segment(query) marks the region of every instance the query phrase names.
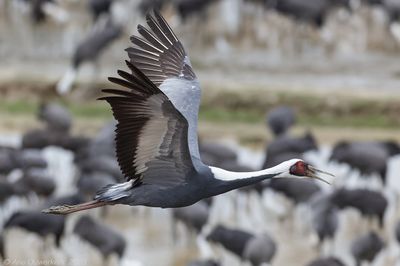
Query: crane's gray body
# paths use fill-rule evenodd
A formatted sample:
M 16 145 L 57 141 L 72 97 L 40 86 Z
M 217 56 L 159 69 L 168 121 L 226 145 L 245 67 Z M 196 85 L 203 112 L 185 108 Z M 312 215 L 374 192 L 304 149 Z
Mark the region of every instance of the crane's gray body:
M 237 188 L 256 183 L 267 178 L 272 178 L 275 174 L 260 176 L 252 178 L 227 181 L 216 179 L 208 166 L 198 163 L 196 170 L 192 172 L 192 175 L 188 175 L 185 181 L 173 186 L 160 186 L 160 184 L 153 184 L 143 183 L 130 189 L 128 195 L 116 201 L 117 204 L 124 204 L 133 206 L 140 205 L 152 207 L 170 208 L 183 207 L 191 205 L 200 200 L 224 193 Z M 160 173 L 160 178 L 162 178 L 162 173 Z

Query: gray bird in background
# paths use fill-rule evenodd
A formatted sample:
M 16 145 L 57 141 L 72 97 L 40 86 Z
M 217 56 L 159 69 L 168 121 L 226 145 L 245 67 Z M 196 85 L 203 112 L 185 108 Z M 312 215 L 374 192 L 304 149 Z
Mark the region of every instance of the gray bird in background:
M 275 242 L 268 234 L 264 233 L 255 237 L 248 241 L 245 248 L 243 256 L 245 260 L 249 261 L 253 266 L 257 266 L 270 263 L 273 259 L 277 251 L 277 246 Z
M 331 161 L 335 161 L 341 163 L 345 163 L 355 169 L 359 170 L 362 175 L 379 174 L 383 184 L 386 184 L 387 161 L 393 156 L 400 154 L 400 147 L 395 141 L 358 141 L 352 142 L 342 141 L 334 146 L 330 159 Z
M 286 134 L 291 127 L 296 123 L 296 116 L 294 111 L 293 108 L 286 106 L 279 106 L 277 107 L 272 109 L 267 115 L 267 124 L 269 128 L 275 137 L 277 137 Z
M 51 131 L 61 132 L 65 134 L 69 132 L 72 124 L 72 118 L 70 112 L 66 108 L 59 104 L 55 103 L 44 103 L 40 105 L 38 115 L 39 120 L 46 124 L 47 129 Z
M 333 257 L 328 257 L 324 258 L 319 258 L 312 261 L 308 264 L 306 265 L 309 266 L 346 266 L 344 263 L 337 258 Z
M 356 261 L 357 266 L 360 266 L 362 262 L 366 261 L 368 262 L 372 262 L 380 251 L 384 248 L 385 245 L 383 241 L 380 236 L 379 236 L 374 232 L 370 232 L 366 234 L 359 237 L 354 240 L 351 246 L 351 251 Z

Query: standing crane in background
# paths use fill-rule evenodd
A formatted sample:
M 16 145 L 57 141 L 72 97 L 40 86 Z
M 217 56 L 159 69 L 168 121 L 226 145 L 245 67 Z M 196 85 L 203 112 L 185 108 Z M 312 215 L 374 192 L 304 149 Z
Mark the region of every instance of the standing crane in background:
M 100 98 L 110 104 L 115 118 L 118 122 L 116 132 L 116 150 L 118 162 L 123 173 L 127 178 L 127 182 L 107 186 L 100 190 L 92 201 L 76 205 L 55 206 L 43 211 L 47 213 L 66 214 L 107 205 L 122 204 L 135 206 L 140 205 L 154 207 L 171 208 L 188 206 L 202 199 L 220 194 L 267 179 L 291 177 L 300 178 L 312 178 L 324 181 L 319 174 L 326 173 L 298 159 L 289 160 L 271 168 L 252 172 L 233 172 L 203 164 L 200 158 L 198 146 L 197 124 L 201 93 L 200 86 L 183 46 L 165 20 L 158 12 L 154 11 L 154 16 L 147 14 L 146 19 L 151 31 L 140 25 L 137 27 L 141 37 L 132 36 L 131 40 L 135 46 L 126 49 L 131 60 L 126 62 L 132 73 L 117 71 L 121 78 L 109 78 L 110 81 L 128 89 L 104 89 L 103 92 L 111 95 Z

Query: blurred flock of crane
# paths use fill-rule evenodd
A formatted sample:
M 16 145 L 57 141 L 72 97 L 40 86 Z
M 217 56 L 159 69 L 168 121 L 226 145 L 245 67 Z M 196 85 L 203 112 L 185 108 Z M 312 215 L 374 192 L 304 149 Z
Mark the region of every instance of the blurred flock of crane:
M 110 121 L 93 137 L 72 134 L 74 119 L 66 108 L 56 103 L 44 103 L 37 114 L 42 126 L 14 136 L 0 136 L 0 254 L 4 265 L 179 265 L 201 266 L 224 265 L 335 266 L 349 265 L 400 266 L 400 184 L 398 175 L 400 166 L 400 144 L 392 140 L 351 141 L 344 139 L 329 147 L 317 142 L 312 130 L 301 136 L 294 135 L 290 129 L 296 124 L 296 112 L 285 105 L 268 112 L 266 124 L 274 137 L 262 153 L 240 146 L 237 142 L 217 142 L 200 138 L 201 157 L 205 163 L 234 171 L 250 171 L 272 166 L 291 158 L 300 158 L 336 175 L 331 186 L 307 180 L 272 180 L 200 202 L 185 208 L 166 210 L 131 207 L 105 208 L 67 216 L 54 216 L 41 213 L 41 209 L 60 204 L 76 204 L 91 199 L 100 188 L 124 180 L 115 157 L 114 131 L 116 122 Z M 210 49 L 219 55 L 234 49 L 250 47 L 287 54 L 350 54 L 371 51 L 398 52 L 400 45 L 400 0 L 394 0 L 252 0 L 146 0 L 140 1 L 108 0 L 0 0 L 0 58 L 33 61 L 68 58 L 70 65 L 65 67 L 66 74 L 57 78 L 58 94 L 67 94 L 71 89 L 81 64 L 88 62 L 96 63 L 103 52 L 114 54 L 108 58 L 120 60 L 127 37 L 149 9 L 160 8 L 174 26 L 184 33 L 184 40 L 200 50 Z M 116 40 L 122 49 L 106 50 Z
M 5 57 L 11 53 L 15 59 L 52 59 L 69 58 L 78 45 L 87 41 L 97 33 L 117 26 L 119 33 L 112 40 L 125 40 L 121 33 L 127 36 L 133 33 L 138 22 L 142 21 L 145 13 L 153 8 L 162 8 L 166 17 L 184 38 L 186 46 L 215 48 L 218 53 L 225 53 L 233 47 L 250 48 L 259 48 L 283 55 L 309 54 L 313 55 L 326 54 L 338 54 L 349 55 L 363 53 L 369 50 L 391 52 L 399 50 L 400 33 L 399 18 L 400 8 L 397 0 L 320 0 L 311 2 L 299 0 L 276 1 L 272 0 L 206 0 L 202 1 L 166 0 L 131 1 L 127 0 L 109 1 L 38 0 L 38 1 L 3 0 L 0 2 L 2 23 L 0 30 L 3 36 L 7 36 L 0 45 L 0 56 Z M 112 16 L 112 23 L 104 23 L 104 17 Z M 125 46 L 127 42 L 122 42 L 121 47 Z M 111 52 L 116 56 L 116 52 Z

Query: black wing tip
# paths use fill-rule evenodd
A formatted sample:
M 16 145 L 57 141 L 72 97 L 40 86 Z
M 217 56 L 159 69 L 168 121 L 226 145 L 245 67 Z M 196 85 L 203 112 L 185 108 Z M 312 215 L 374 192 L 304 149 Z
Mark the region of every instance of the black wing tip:
M 125 62 L 128 67 L 128 68 L 133 69 L 137 69 L 129 60 L 125 60 Z
M 146 21 L 152 20 L 153 19 L 152 12 L 154 15 L 154 10 L 147 12 L 146 17 L 145 15 Z
M 161 16 L 161 10 L 159 8 L 153 7 L 155 8 L 150 8 L 147 12 L 145 18 L 146 16 L 146 20 L 149 17 L 157 16 Z
M 123 90 L 113 89 L 102 89 L 101 92 L 106 93 L 110 93 L 111 94 L 122 91 Z M 128 91 L 124 91 L 122 92 L 126 92 Z
M 145 30 L 147 30 L 146 27 L 142 26 L 144 25 L 138 24 L 137 27 L 138 32 L 140 33 L 140 31 Z
M 110 81 L 110 82 L 120 86 L 130 88 L 130 86 L 131 84 L 124 79 L 122 79 L 118 77 L 108 77 L 108 81 Z M 120 76 L 121 76 L 120 73 L 121 70 L 119 70 L 117 71 Z
M 120 69 L 118 69 L 117 72 L 118 75 L 121 76 L 126 73 L 128 73 Z
M 160 17 L 162 17 L 160 10 L 159 10 L 155 8 L 152 10 L 152 12 L 153 16 L 157 18 Z
M 128 67 L 132 72 L 131 74 L 127 72 L 119 69 L 117 71 L 118 75 L 122 78 L 116 77 L 108 77 L 108 81 L 113 83 L 124 87 L 129 89 L 138 90 L 147 94 L 156 94 L 160 92 L 156 85 L 137 67 L 130 62 L 129 60 L 125 60 L 125 62 Z
M 109 81 L 118 85 L 120 85 L 121 81 L 125 81 L 126 80 L 126 76 L 128 75 L 132 76 L 134 75 L 130 74 L 127 72 L 120 69 L 119 70 L 118 68 L 117 73 L 120 76 L 118 77 L 108 77 L 108 81 Z M 134 67 L 133 64 L 132 67 Z M 120 77 L 122 78 L 119 78 Z
M 110 80 L 110 82 L 118 84 L 116 81 L 120 79 L 119 78 L 113 77 L 109 77 L 107 78 L 109 82 Z
M 134 35 L 132 35 L 130 36 L 130 40 L 133 44 L 135 41 L 138 37 Z M 129 48 L 128 46 L 127 50 Z
M 132 72 L 137 74 L 137 73 L 145 75 L 137 68 L 137 67 L 128 60 L 125 60 L 125 63 L 127 66 Z
M 134 74 L 131 75 L 135 76 L 139 76 L 137 78 L 142 80 L 149 85 L 150 85 L 150 87 L 154 93 L 157 92 L 156 85 L 137 67 L 130 62 L 129 60 L 125 60 L 125 62 L 128 67 Z M 155 88 L 156 90 L 154 90 Z
M 153 8 L 153 9 L 148 12 L 147 11 L 146 17 L 146 21 L 152 20 L 152 21 L 156 22 L 156 20 L 158 20 L 161 16 L 162 18 L 161 11 L 159 9 Z
M 112 97 L 116 97 L 114 96 L 108 95 L 110 96 L 103 96 L 96 99 L 100 101 L 105 101 L 109 102 Z M 103 89 L 102 92 L 106 93 L 108 92 L 105 92 Z

